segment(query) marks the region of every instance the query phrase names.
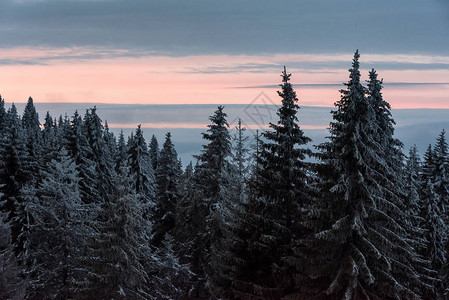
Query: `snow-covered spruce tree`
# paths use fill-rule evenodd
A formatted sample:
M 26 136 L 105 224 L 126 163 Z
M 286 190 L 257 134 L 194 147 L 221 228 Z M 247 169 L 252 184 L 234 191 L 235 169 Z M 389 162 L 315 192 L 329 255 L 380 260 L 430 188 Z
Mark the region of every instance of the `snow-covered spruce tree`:
M 232 138 L 233 142 L 232 157 L 232 161 L 233 165 L 237 168 L 237 196 L 240 203 L 246 202 L 246 193 L 245 189 L 248 178 L 249 172 L 249 150 L 246 145 L 249 137 L 245 135 L 246 128 L 242 126 L 241 118 L 239 118 L 237 126 L 235 128 L 236 132 Z
M 443 219 L 446 224 L 449 224 L 449 157 L 448 146 L 445 135 L 445 130 L 443 129 L 436 141 L 434 148 L 434 168 L 433 181 L 435 192 L 438 197 L 438 201 L 441 207 L 441 211 L 444 216 Z
M 273 218 L 288 230 L 292 230 L 300 215 L 298 214 L 308 201 L 306 170 L 308 164 L 303 161 L 310 152 L 308 148 L 301 147 L 312 140 L 305 136 L 299 126 L 297 115 L 298 109 L 296 93 L 289 82 L 291 75 L 287 73 L 284 66 L 281 85 L 282 91 L 278 91 L 278 95 L 282 98 L 282 104 L 277 113 L 279 117 L 278 124 L 269 123 L 272 130 L 267 131 L 262 134 L 265 139 L 261 142 L 262 150 L 260 156 L 260 162 L 261 168 L 259 174 L 259 196 L 266 199 L 267 205 Z
M 115 174 L 113 159 L 105 140 L 104 135 L 104 130 L 101 119 L 99 117 L 96 112 L 96 108 L 95 105 L 93 109 L 87 110 L 84 119 L 82 132 L 86 138 L 91 150 L 89 159 L 94 162 L 95 172 L 98 176 L 97 181 L 94 186 L 98 192 L 100 197 L 100 201 L 107 201 L 112 196 L 114 188 L 112 185 L 112 181 Z
M 53 120 L 48 110 L 45 117 L 45 120 L 41 134 L 42 156 L 42 161 L 45 164 L 49 163 L 51 160 L 56 158 L 61 142 L 60 144 L 59 138 L 60 138 L 56 121 Z
M 68 142 L 67 138 L 70 134 L 68 133 L 71 132 L 71 123 L 70 118 L 66 113 L 63 118 L 62 114 L 57 119 L 55 118 L 53 122 L 54 127 L 56 128 L 57 142 L 59 144 L 58 147 L 61 148 L 63 147 L 71 154 L 69 150 L 68 151 L 68 146 L 69 142 Z
M 383 189 L 383 196 L 387 201 L 392 203 L 407 214 L 396 215 L 394 206 L 391 213 L 396 216 L 397 221 L 402 227 L 408 231 L 407 239 L 409 244 L 416 250 L 424 247 L 424 241 L 422 238 L 422 231 L 418 222 L 419 217 L 416 213 L 416 205 L 414 212 L 410 211 L 411 207 L 407 193 L 407 182 L 406 166 L 404 166 L 405 157 L 402 151 L 403 146 L 402 142 L 394 137 L 394 127 L 395 123 L 392 117 L 390 104 L 383 99 L 382 90 L 382 80 L 378 80 L 376 71 L 373 68 L 369 73 L 369 79 L 367 82 L 367 100 L 374 110 L 376 129 L 375 139 L 380 146 L 377 152 L 378 157 L 386 163 L 383 165 L 379 165 L 375 168 L 379 174 L 374 176 L 376 181 Z M 426 282 L 425 286 L 430 287 L 433 281 L 429 276 L 429 262 L 419 257 L 415 257 L 414 266 L 420 277 Z M 409 272 L 406 268 L 392 268 L 393 277 L 406 278 Z M 389 205 L 383 208 L 388 215 Z M 402 256 L 398 252 L 396 256 Z M 419 289 L 422 287 L 415 287 Z
M 373 149 L 385 164 L 377 166 L 379 174 L 375 180 L 385 188 L 385 197 L 396 205 L 401 206 L 405 197 L 404 188 L 405 184 L 404 177 L 404 163 L 405 157 L 402 151 L 403 146 L 402 142 L 394 137 L 394 127 L 395 123 L 392 117 L 390 105 L 383 99 L 382 90 L 383 80 L 378 80 L 376 71 L 373 68 L 369 73 L 369 79 L 367 82 L 367 100 L 373 110 L 374 114 L 373 120 L 375 124 L 373 132 L 373 137 L 380 147 Z
M 418 154 L 416 145 L 415 145 L 409 149 L 409 156 L 407 157 L 405 169 L 406 181 L 406 205 L 409 216 L 412 219 L 419 215 L 420 207 L 420 199 L 419 195 L 420 187 L 420 181 L 421 165 L 420 158 Z M 418 222 L 417 226 L 419 224 L 419 220 L 415 220 L 413 221 Z
M 151 162 L 153 169 L 153 170 L 157 170 L 158 166 L 158 163 L 160 155 L 159 145 L 157 139 L 153 133 L 149 146 L 149 151 Z
M 248 186 L 248 194 L 255 194 L 255 193 L 257 189 L 257 177 L 259 173 L 261 168 L 260 161 L 261 161 L 260 156 L 262 148 L 261 143 L 262 138 L 261 134 L 258 129 L 257 129 L 254 135 L 253 136 L 254 140 L 250 147 L 251 147 L 251 149 L 252 153 L 250 157 L 249 169 L 250 169 L 249 175 Z
M 99 213 L 101 217 L 93 224 L 96 234 L 88 234 L 87 249 L 82 265 L 86 270 L 87 281 L 80 287 L 78 297 L 82 299 L 96 299 L 101 295 L 101 299 L 153 299 L 148 271 L 154 272 L 157 259 L 152 254 L 148 244 L 151 225 L 143 216 L 144 207 L 129 181 L 129 177 L 115 176 L 113 180 L 115 189 L 109 201 L 102 203 Z M 126 174 L 128 171 L 119 171 L 119 174 Z
M 444 222 L 443 206 L 439 199 L 439 195 L 435 191 L 434 179 L 435 179 L 437 170 L 436 163 L 436 151 L 433 150 L 431 145 L 429 145 L 424 155 L 424 160 L 422 170 L 420 188 L 420 208 L 421 226 L 424 231 L 425 247 L 421 251 L 422 255 L 430 260 L 431 268 L 437 275 L 434 285 L 434 292 L 427 296 L 431 298 L 442 297 L 444 290 L 441 282 L 443 275 L 443 268 L 447 259 L 446 254 L 445 243 L 447 235 L 447 226 Z
M 153 229 L 152 244 L 157 247 L 160 246 L 166 234 L 172 234 L 171 232 L 175 224 L 175 220 L 176 208 L 178 204 L 180 196 L 179 192 L 179 181 L 182 173 L 175 148 L 171 140 L 171 135 L 168 131 L 163 145 L 158 162 L 158 168 L 156 172 L 157 195 L 156 202 L 155 213 L 153 217 L 154 223 Z
M 309 278 L 304 278 L 302 284 L 305 293 L 315 289 L 315 294 L 324 297 L 335 297 L 347 299 L 393 298 L 404 299 L 416 299 L 420 297 L 414 288 L 421 285 L 420 276 L 414 268 L 418 256 L 407 238 L 406 215 L 401 209 L 399 197 L 391 187 L 381 185 L 395 177 L 383 153 L 386 149 L 383 140 L 389 140 L 389 136 L 383 138 L 378 135 L 386 124 L 378 124 L 379 120 L 372 105 L 365 97 L 365 91 L 360 82 L 359 61 L 359 52 L 355 51 L 349 82 L 345 84 L 347 88 L 341 90 L 341 99 L 335 103 L 337 110 L 332 112 L 334 121 L 330 125 L 330 140 L 318 146 L 320 158 L 323 164 L 320 174 L 322 182 L 322 195 L 314 202 L 314 207 L 305 223 L 309 227 L 317 233 L 307 242 L 310 268 L 306 272 Z
M 156 189 L 155 182 L 155 175 L 152 167 L 147 145 L 143 136 L 143 133 L 139 124 L 134 135 L 130 137 L 128 148 L 128 175 L 131 181 L 131 187 L 135 192 L 141 204 L 141 206 L 144 210 L 143 215 L 148 221 L 151 217 L 155 206 Z
M 114 133 L 109 130 L 109 126 L 107 122 L 108 121 L 105 121 L 104 132 L 104 138 L 105 144 L 110 155 L 113 161 L 113 165 L 115 166 L 115 159 L 118 155 L 117 150 L 117 142 Z
M 208 208 L 202 196 L 201 191 L 196 187 L 197 177 L 191 162 L 186 168 L 184 173 L 181 177 L 180 184 L 180 195 L 182 195 L 176 211 L 175 226 L 172 231 L 174 240 L 174 248 L 182 264 L 189 264 L 192 274 L 190 282 L 186 284 L 184 298 L 187 299 L 197 299 L 207 297 L 208 293 L 204 290 L 205 282 L 204 266 L 205 262 L 205 255 L 204 251 L 207 245 L 206 216 L 208 212 Z
M 0 132 L 3 132 L 5 129 L 6 122 L 7 116 L 5 108 L 5 100 L 0 96 Z
M 208 131 L 202 134 L 204 140 L 209 142 L 208 144 L 204 145 L 200 155 L 196 157 L 199 163 L 196 172 L 198 172 L 198 184 L 203 188 L 204 196 L 212 201 L 211 207 L 215 206 L 219 196 L 221 177 L 221 172 L 227 162 L 227 159 L 231 153 L 231 138 L 228 130 L 227 115 L 223 110 L 224 106 L 218 106 L 218 108 L 209 119 L 213 124 L 208 125 Z
M 227 205 L 222 197 L 223 191 L 225 169 L 229 163 L 227 160 L 231 152 L 231 140 L 226 119 L 227 115 L 223 110 L 224 106 L 220 106 L 209 119 L 211 123 L 206 132 L 202 134 L 204 139 L 209 143 L 204 145 L 200 155 L 196 156 L 198 162 L 195 168 L 194 185 L 195 189 L 188 196 L 191 202 L 187 204 L 187 199 L 181 199 L 181 215 L 185 216 L 178 228 L 184 227 L 186 231 L 192 233 L 190 247 L 190 265 L 193 273 L 191 297 L 209 297 L 213 286 L 212 281 L 218 271 L 217 267 L 219 256 L 218 250 L 221 246 L 223 235 L 223 216 L 226 212 Z M 189 241 L 185 239 L 176 240 L 182 245 Z M 180 236 L 175 233 L 175 238 Z
M 421 294 L 425 298 L 429 296 L 434 298 L 434 290 L 430 286 L 433 286 L 438 285 L 437 273 L 431 269 L 432 263 L 426 253 L 428 246 L 428 242 L 426 237 L 427 231 L 427 224 L 425 220 L 427 217 L 427 213 L 423 206 L 428 206 L 422 202 L 421 194 L 424 192 L 421 189 L 422 185 L 421 174 L 421 162 L 418 154 L 416 145 L 415 145 L 409 149 L 409 155 L 406 161 L 404 174 L 405 184 L 404 188 L 405 198 L 405 210 L 411 223 L 409 230 L 410 239 L 414 241 L 414 248 L 425 260 L 415 266 L 424 281 L 430 285 L 429 287 L 423 290 Z M 431 192 L 429 190 L 424 193 Z
M 121 130 L 118 140 L 117 145 L 115 160 L 115 170 L 117 173 L 126 166 L 127 162 L 127 158 L 128 154 L 127 155 L 128 149 L 125 140 L 123 130 Z
M 1 186 L 0 190 L 3 194 L 1 198 L 5 202 L 2 206 L 2 211 L 6 212 L 10 221 L 12 238 L 17 256 L 23 253 L 23 233 L 26 228 L 27 218 L 24 209 L 24 204 L 20 192 L 24 185 L 32 182 L 34 166 L 27 150 L 26 141 L 26 136 L 16 109 L 14 103 L 7 112 L 4 131 L 0 141 L 0 149 L 2 152 L 0 156 L 1 162 L 0 182 Z
M 434 173 L 435 166 L 434 153 L 433 149 L 431 144 L 429 144 L 424 155 L 424 160 L 421 169 L 421 181 L 427 182 L 429 179 L 432 180 Z
M 30 96 L 25 107 L 24 112 L 21 119 L 22 123 L 22 127 L 24 131 L 26 138 L 26 143 L 28 155 L 30 159 L 30 165 L 32 169 L 32 178 L 29 179 L 34 183 L 37 181 L 40 167 L 42 165 L 41 158 L 42 154 L 41 139 L 41 134 L 39 118 L 38 114 L 36 111 L 33 100 Z
M 446 263 L 445 250 L 444 245 L 447 227 L 444 223 L 441 216 L 440 206 L 438 200 L 438 195 L 434 192 L 434 188 L 429 179 L 422 188 L 422 193 L 426 200 L 422 208 L 421 216 L 424 221 L 421 225 L 425 232 L 424 237 L 426 241 L 426 248 L 423 252 L 423 256 L 424 256 L 430 259 L 432 270 L 436 271 L 437 277 L 434 283 L 434 291 L 426 294 L 427 298 L 437 298 L 439 299 L 443 297 L 444 291 L 442 284 L 442 270 Z
M 96 173 L 95 163 L 92 159 L 93 157 L 92 150 L 83 131 L 83 122 L 81 117 L 76 110 L 75 112 L 69 126 L 62 126 L 62 145 L 69 153 L 72 158 L 74 158 L 80 178 L 80 193 L 83 203 L 97 203 L 101 202 L 99 193 L 97 186 L 99 174 Z
M 20 276 L 20 271 L 11 240 L 11 232 L 9 224 L 7 221 L 7 214 L 0 211 L 0 299 L 15 299 L 19 300 L 24 298 L 25 282 Z
M 176 253 L 173 249 L 174 241 L 170 234 L 166 234 L 155 254 L 157 258 L 155 266 L 156 270 L 151 277 L 151 287 L 152 285 L 151 295 L 156 299 L 184 299 L 187 297 L 186 288 L 192 275 L 188 265 L 180 263 L 180 262 Z
M 26 211 L 31 221 L 26 234 L 26 248 L 24 259 L 29 267 L 28 276 L 30 283 L 27 293 L 27 299 L 67 299 L 75 297 L 77 284 L 85 275 L 83 271 L 79 266 L 79 260 L 82 254 L 83 241 L 87 233 L 86 215 L 83 209 L 79 191 L 79 179 L 74 160 L 64 148 L 58 152 L 56 159 L 49 162 L 42 174 L 42 180 L 38 187 L 28 186 L 21 191 L 26 202 Z
M 277 113 L 279 121 L 275 124 L 270 123 L 271 130 L 262 133 L 264 139 L 259 141 L 261 149 L 258 157 L 257 166 L 251 187 L 251 193 L 245 210 L 240 216 L 240 223 L 235 231 L 235 239 L 230 249 L 233 256 L 229 258 L 228 262 L 236 266 L 230 268 L 231 276 L 229 284 L 225 293 L 227 297 L 240 299 L 247 298 L 279 298 L 295 289 L 294 275 L 296 271 L 291 262 L 295 256 L 292 250 L 294 240 L 302 237 L 300 224 L 305 206 L 309 201 L 309 191 L 306 173 L 308 167 L 304 160 L 311 151 L 303 146 L 312 140 L 305 136 L 298 123 L 297 113 L 299 109 L 297 96 L 290 82 L 291 75 L 283 68 L 281 89 L 278 93 L 282 100 L 282 104 Z M 291 258 L 287 263 L 286 256 Z

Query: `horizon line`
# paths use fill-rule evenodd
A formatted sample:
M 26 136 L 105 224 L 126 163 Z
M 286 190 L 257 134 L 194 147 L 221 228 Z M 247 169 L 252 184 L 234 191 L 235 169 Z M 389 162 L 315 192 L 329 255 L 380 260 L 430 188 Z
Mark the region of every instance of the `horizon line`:
M 260 106 L 271 106 L 278 107 L 282 105 L 280 104 L 253 103 L 223 103 L 219 104 L 213 103 L 205 103 L 201 104 L 197 103 L 177 104 L 151 103 L 152 104 L 132 103 L 123 103 L 101 102 L 74 102 L 70 101 L 58 102 L 49 101 L 43 102 L 35 101 L 33 98 L 33 103 L 36 107 L 40 104 L 46 104 L 44 105 L 53 104 L 91 104 L 94 106 L 104 105 L 111 106 L 175 106 L 235 106 L 233 107 L 255 105 Z M 449 110 L 449 107 L 435 107 L 431 108 L 427 107 L 412 107 L 410 108 L 390 108 L 393 110 L 419 110 L 417 109 L 426 110 Z M 298 104 L 300 108 L 329 108 L 333 109 L 336 106 L 314 105 L 302 105 Z M 5 105 L 20 104 L 26 104 L 28 101 L 9 102 L 4 99 Z

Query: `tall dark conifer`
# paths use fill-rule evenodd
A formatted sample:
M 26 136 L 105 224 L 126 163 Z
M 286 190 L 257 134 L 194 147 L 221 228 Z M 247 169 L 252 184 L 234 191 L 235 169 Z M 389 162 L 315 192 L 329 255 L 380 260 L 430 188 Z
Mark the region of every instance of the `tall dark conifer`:
M 88 232 L 86 210 L 82 206 L 79 190 L 79 178 L 75 163 L 66 150 L 63 149 L 57 153 L 56 158 L 50 161 L 42 172 L 42 179 L 37 188 L 29 185 L 22 190 L 23 197 L 26 201 L 26 210 L 29 217 L 32 221 L 26 234 L 27 246 L 25 260 L 29 268 L 27 276 L 30 282 L 30 286 L 27 293 L 27 298 L 33 299 L 44 298 L 52 298 L 67 299 L 75 296 L 77 284 L 85 276 L 86 270 L 80 267 L 80 260 L 85 237 Z
M 150 295 L 155 293 L 149 273 L 158 272 L 155 268 L 156 263 L 149 246 L 149 232 L 150 224 L 143 214 L 145 210 L 137 196 L 128 177 L 121 177 L 117 176 L 113 178 L 116 189 L 116 193 L 106 202 L 101 207 L 99 211 L 101 218 L 95 222 L 96 233 L 88 236 L 87 252 L 83 262 L 83 267 L 87 270 L 83 284 L 79 288 L 78 297 L 82 299 L 95 299 L 99 297 L 107 299 L 156 299 Z
M 230 297 L 243 298 L 248 298 L 259 296 L 276 298 L 293 291 L 295 287 L 294 272 L 294 266 L 284 261 L 284 257 L 293 257 L 293 239 L 302 238 L 300 226 L 304 209 L 309 201 L 309 189 L 307 183 L 307 164 L 303 161 L 311 151 L 303 146 L 312 140 L 305 136 L 298 123 L 297 113 L 299 109 L 297 96 L 290 82 L 291 75 L 283 68 L 281 89 L 278 93 L 282 100 L 282 104 L 277 113 L 279 120 L 276 124 L 270 123 L 271 130 L 262 133 L 264 139 L 259 141 L 261 149 L 257 161 L 257 166 L 251 187 L 255 194 L 250 194 L 249 201 L 244 212 L 240 216 L 240 223 L 235 230 L 236 234 L 234 242 L 230 251 L 232 255 L 227 263 L 238 265 L 232 269 L 234 273 L 228 280 L 230 285 L 226 292 Z
M 74 158 L 79 173 L 80 181 L 80 190 L 81 198 L 84 203 L 97 203 L 101 202 L 99 192 L 97 188 L 99 174 L 96 173 L 95 164 L 93 160 L 93 153 L 88 141 L 84 133 L 83 127 L 84 125 L 81 117 L 76 110 L 70 123 L 62 127 L 62 140 L 64 148 L 68 151 L 71 157 Z
M 26 145 L 32 171 L 31 177 L 29 179 L 34 183 L 38 180 L 38 176 L 42 162 L 41 132 L 40 127 L 39 117 L 34 105 L 33 100 L 30 96 L 25 107 L 23 115 L 21 120 L 22 122 L 22 126 L 26 140 Z
M 420 199 L 419 195 L 420 187 L 420 181 L 421 165 L 420 158 L 418 154 L 416 145 L 415 145 L 409 149 L 409 155 L 406 162 L 405 170 L 406 190 L 405 189 L 406 197 L 406 205 L 410 218 L 415 218 L 418 216 L 420 209 Z M 419 220 L 413 220 L 416 222 Z
M 156 208 L 154 218 L 155 221 L 153 233 L 153 244 L 159 246 L 165 237 L 166 234 L 170 234 L 175 224 L 175 220 L 176 208 L 178 204 L 180 196 L 179 192 L 179 182 L 182 171 L 179 165 L 178 160 L 177 153 L 171 139 L 171 134 L 167 132 L 166 138 L 161 151 L 156 174 L 157 193 L 156 202 Z
M 1 159 L 0 186 L 4 203 L 2 206 L 2 210 L 7 213 L 11 224 L 12 238 L 15 248 L 17 254 L 22 254 L 24 250 L 23 246 L 24 240 L 24 235 L 28 221 L 24 207 L 24 202 L 20 193 L 23 186 L 32 182 L 32 178 L 36 178 L 33 173 L 35 165 L 34 164 L 27 147 L 27 136 L 23 128 L 15 106 L 13 103 L 6 116 L 5 131 L 1 139 Z
M 205 217 L 208 213 L 206 204 L 201 193 L 197 188 L 196 183 L 198 181 L 196 172 L 190 162 L 181 178 L 180 183 L 180 193 L 182 196 L 177 207 L 175 225 L 172 232 L 174 239 L 175 249 L 180 258 L 180 262 L 189 264 L 192 274 L 191 283 L 186 286 L 188 293 L 183 297 L 194 299 L 203 298 L 209 295 L 205 287 L 205 274 L 204 270 L 206 257 L 205 250 L 208 242 L 206 229 L 207 221 Z
M 128 147 L 128 175 L 131 181 L 131 186 L 139 199 L 144 210 L 144 216 L 148 221 L 153 212 L 155 204 L 156 191 L 155 180 L 155 176 L 148 150 L 140 125 L 139 125 L 135 132 L 135 135 L 131 136 Z
M 159 145 L 157 139 L 153 133 L 149 146 L 149 152 L 153 170 L 157 170 L 158 166 L 159 159 L 160 155 Z
M 241 120 L 239 117 L 238 124 L 235 128 L 236 132 L 232 138 L 233 140 L 232 162 L 236 169 L 236 181 L 237 185 L 236 192 L 240 203 L 246 202 L 246 184 L 248 179 L 249 171 L 249 150 L 246 144 L 249 137 L 245 135 L 246 128 L 242 124 Z
M 20 275 L 20 270 L 14 250 L 11 238 L 11 231 L 9 223 L 7 220 L 7 214 L 0 211 L 0 268 L 1 272 L 0 281 L 0 299 L 11 299 L 18 300 L 24 298 L 25 282 Z
M 115 171 L 112 157 L 109 148 L 106 143 L 102 122 L 96 112 L 96 107 L 86 111 L 84 118 L 82 129 L 91 150 L 91 156 L 89 158 L 94 164 L 95 173 L 99 175 L 94 187 L 97 189 L 100 197 L 100 201 L 107 201 L 115 192 L 112 182 L 115 175 Z
M 312 253 L 309 261 L 311 268 L 306 271 L 311 281 L 302 284 L 304 292 L 315 287 L 319 295 L 342 297 L 346 299 L 390 298 L 419 298 L 417 291 L 421 284 L 420 277 L 414 267 L 418 257 L 407 236 L 406 214 L 401 210 L 401 200 L 389 183 L 395 176 L 394 169 L 390 167 L 384 152 L 391 149 L 388 141 L 392 138 L 390 132 L 385 132 L 386 136 L 381 136 L 382 128 L 388 128 L 391 120 L 379 118 L 378 105 L 373 105 L 375 88 L 369 91 L 370 100 L 365 99 L 365 90 L 361 84 L 359 68 L 359 55 L 357 50 L 350 71 L 350 80 L 341 91 L 341 100 L 335 103 L 337 110 L 332 112 L 334 121 L 330 125 L 330 140 L 317 148 L 322 151 L 319 156 L 324 165 L 320 173 L 322 180 L 322 196 L 317 200 L 306 224 L 316 232 L 315 236 L 309 240 L 308 246 Z
M 189 260 L 193 274 L 192 297 L 210 297 L 212 288 L 211 281 L 218 271 L 215 267 L 218 260 L 219 253 L 215 250 L 220 248 L 223 237 L 223 216 L 226 210 L 226 206 L 223 197 L 223 184 L 226 180 L 224 176 L 227 167 L 231 149 L 230 135 L 228 129 L 227 116 L 220 105 L 213 115 L 208 118 L 211 122 L 206 132 L 202 134 L 204 140 L 208 142 L 204 145 L 200 155 L 196 155 L 197 161 L 193 178 L 194 188 L 190 187 L 188 197 L 181 200 L 181 210 L 178 215 L 185 216 L 183 221 L 178 226 L 184 227 L 186 231 L 194 235 L 187 238 L 192 242 L 187 245 L 187 239 L 176 239 L 183 249 L 189 249 L 191 256 Z M 176 231 L 175 237 L 179 237 Z
M 444 204 L 441 200 L 441 195 L 437 191 L 439 184 L 438 178 L 444 178 L 444 173 L 437 162 L 438 161 L 437 154 L 438 152 L 429 145 L 424 155 L 420 188 L 421 203 L 420 206 L 421 211 L 420 216 L 422 220 L 421 226 L 424 230 L 425 247 L 421 251 L 423 256 L 430 260 L 431 268 L 436 274 L 436 279 L 434 285 L 434 293 L 429 297 L 441 297 L 444 293 L 444 288 L 441 281 L 444 281 L 444 268 L 448 259 L 445 244 L 447 240 L 447 233 L 448 225 L 445 223 Z M 444 131 L 437 141 L 437 147 L 443 136 L 442 145 L 444 149 Z
M 127 163 L 127 155 L 128 149 L 125 140 L 123 130 L 121 130 L 118 140 L 117 145 L 115 160 L 115 171 L 118 173 Z
M 435 192 L 438 197 L 438 201 L 441 207 L 441 210 L 444 215 L 443 219 L 448 225 L 449 219 L 449 154 L 447 140 L 446 142 L 445 130 L 443 129 L 436 141 L 434 148 L 434 168 L 433 181 Z

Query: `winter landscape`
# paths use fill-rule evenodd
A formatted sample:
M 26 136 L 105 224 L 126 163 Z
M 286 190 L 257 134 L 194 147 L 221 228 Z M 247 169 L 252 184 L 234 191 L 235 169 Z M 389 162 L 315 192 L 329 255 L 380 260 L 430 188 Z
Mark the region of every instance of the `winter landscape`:
M 383 0 L 368 4 L 350 0 L 288 1 L 284 3 L 248 1 L 210 2 L 95 0 L 0 0 L 0 159 L 0 299 L 412 299 L 449 299 L 449 151 L 446 131 L 449 127 L 449 40 L 441 38 L 449 33 L 449 5 L 440 1 L 409 2 Z

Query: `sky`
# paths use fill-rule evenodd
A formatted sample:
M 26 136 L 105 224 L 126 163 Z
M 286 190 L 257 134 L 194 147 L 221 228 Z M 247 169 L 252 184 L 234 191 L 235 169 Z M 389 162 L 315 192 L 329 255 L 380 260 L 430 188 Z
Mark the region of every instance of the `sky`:
M 292 75 L 292 82 L 298 94 L 300 105 L 331 107 L 339 98 L 339 90 L 347 79 L 353 52 L 359 48 L 362 76 L 366 81 L 370 69 L 375 68 L 384 82 L 384 97 L 394 108 L 449 108 L 449 0 L 383 0 L 371 1 L 349 0 L 290 0 L 286 1 L 242 0 L 215 1 L 211 0 L 132 0 L 0 0 L 0 94 L 9 102 L 25 102 L 31 95 L 36 103 L 53 102 L 71 102 L 125 104 L 237 104 L 262 103 L 261 92 L 271 101 L 278 101 L 277 90 L 283 65 Z

